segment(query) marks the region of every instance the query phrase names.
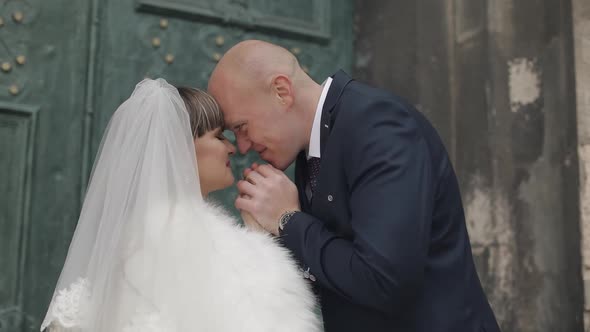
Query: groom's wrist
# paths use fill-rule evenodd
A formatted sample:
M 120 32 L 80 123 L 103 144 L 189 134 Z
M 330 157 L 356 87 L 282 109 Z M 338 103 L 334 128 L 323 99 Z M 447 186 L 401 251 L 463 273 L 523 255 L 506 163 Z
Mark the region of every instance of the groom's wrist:
M 279 236 L 283 235 L 283 232 L 285 228 L 295 214 L 301 212 L 298 210 L 291 210 L 283 213 L 280 217 L 278 221 L 278 234 Z

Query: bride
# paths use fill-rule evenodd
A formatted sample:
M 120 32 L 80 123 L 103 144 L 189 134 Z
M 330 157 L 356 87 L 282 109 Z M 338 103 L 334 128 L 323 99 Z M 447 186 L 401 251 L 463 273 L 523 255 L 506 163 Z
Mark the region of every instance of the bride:
M 223 211 L 204 200 L 210 192 L 230 186 L 234 181 L 228 158 L 236 149 L 222 136 L 223 120 L 221 113 L 212 97 L 199 90 L 173 87 L 162 79 L 140 81 L 129 99 L 120 106 L 111 119 L 103 138 L 76 230 L 60 277 L 41 330 L 56 331 L 152 332 L 224 331 L 320 331 L 321 324 L 314 313 L 315 299 L 287 251 L 278 245 L 270 236 L 240 227 Z

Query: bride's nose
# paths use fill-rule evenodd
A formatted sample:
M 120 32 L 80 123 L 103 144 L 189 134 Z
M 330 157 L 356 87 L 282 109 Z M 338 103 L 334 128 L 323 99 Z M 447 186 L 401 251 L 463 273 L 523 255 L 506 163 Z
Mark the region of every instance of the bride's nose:
M 232 155 L 236 153 L 236 147 L 230 142 L 226 140 L 226 142 L 225 140 L 227 150 L 229 155 Z

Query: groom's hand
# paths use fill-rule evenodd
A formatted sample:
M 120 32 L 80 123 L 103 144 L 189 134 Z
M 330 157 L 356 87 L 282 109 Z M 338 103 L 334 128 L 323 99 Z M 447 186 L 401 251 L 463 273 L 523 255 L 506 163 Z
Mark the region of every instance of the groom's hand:
M 278 235 L 278 222 L 283 213 L 290 211 L 299 211 L 300 207 L 296 185 L 281 171 L 270 165 L 261 165 L 253 164 L 251 168 L 247 169 L 244 173 L 245 179 L 238 182 L 237 186 L 240 194 L 236 200 L 235 204 L 238 209 L 250 213 L 255 220 L 266 230 L 274 235 Z

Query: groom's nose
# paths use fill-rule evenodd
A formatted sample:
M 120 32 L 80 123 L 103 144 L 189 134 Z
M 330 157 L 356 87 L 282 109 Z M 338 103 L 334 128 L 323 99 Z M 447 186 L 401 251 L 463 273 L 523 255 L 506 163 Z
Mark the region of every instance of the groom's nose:
M 241 154 L 245 154 L 251 149 L 252 145 L 251 141 L 248 139 L 244 137 L 239 137 L 238 136 L 237 141 L 238 148 Z

